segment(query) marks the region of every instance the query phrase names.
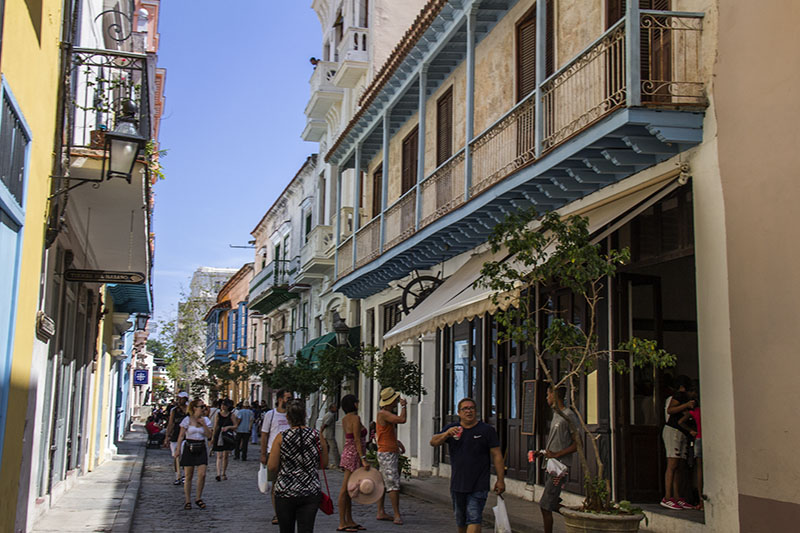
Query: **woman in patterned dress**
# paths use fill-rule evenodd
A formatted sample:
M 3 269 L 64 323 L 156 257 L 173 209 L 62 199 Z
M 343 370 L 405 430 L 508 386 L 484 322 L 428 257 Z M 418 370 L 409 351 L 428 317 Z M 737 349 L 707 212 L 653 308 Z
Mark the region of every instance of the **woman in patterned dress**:
M 341 406 L 345 414 L 342 420 L 342 425 L 345 436 L 345 443 L 341 453 L 340 466 L 343 470 L 344 474 L 342 486 L 338 497 L 339 515 L 339 526 L 336 531 L 356 532 L 365 528 L 355 522 L 352 516 L 352 502 L 347 489 L 348 482 L 352 472 L 363 466 L 364 468 L 369 469 L 369 465 L 366 460 L 366 455 L 365 439 L 368 431 L 363 425 L 357 413 L 358 407 L 358 400 L 353 394 L 348 394 L 341 399 Z
M 275 509 L 281 533 L 294 533 L 297 524 L 297 533 L 313 533 L 314 523 L 322 492 L 317 469 L 327 466 L 328 456 L 327 444 L 324 439 L 320 439 L 319 432 L 305 426 L 305 406 L 303 400 L 292 400 L 287 405 L 286 414 L 290 427 L 275 438 L 269 456 L 267 466 L 273 473 L 277 472 L 277 478 L 273 490 L 275 497 Z

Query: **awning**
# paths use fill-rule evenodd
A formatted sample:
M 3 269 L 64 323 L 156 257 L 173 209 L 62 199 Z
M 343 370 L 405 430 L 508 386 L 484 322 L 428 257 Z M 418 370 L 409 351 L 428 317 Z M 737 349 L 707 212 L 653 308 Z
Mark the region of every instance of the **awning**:
M 107 286 L 113 300 L 113 308 L 115 313 L 140 314 L 150 314 L 151 308 L 148 286 L 144 284 L 115 284 Z
M 329 333 L 311 340 L 300 350 L 300 355 L 305 358 L 311 358 L 329 346 L 336 346 L 336 333 Z
M 492 290 L 484 287 L 473 288 L 474 282 L 479 278 L 481 268 L 485 262 L 502 260 L 509 255 L 504 248 L 494 255 L 489 251 L 473 256 L 417 307 L 401 320 L 394 328 L 384 335 L 384 346 L 389 347 L 399 343 L 482 314 L 496 311 L 498 306 L 492 303 Z M 679 185 L 676 179 L 638 190 L 581 214 L 589 218 L 589 233 L 593 234 L 618 218 L 614 225 L 592 240 L 598 241 L 623 225 L 639 213 L 665 196 Z

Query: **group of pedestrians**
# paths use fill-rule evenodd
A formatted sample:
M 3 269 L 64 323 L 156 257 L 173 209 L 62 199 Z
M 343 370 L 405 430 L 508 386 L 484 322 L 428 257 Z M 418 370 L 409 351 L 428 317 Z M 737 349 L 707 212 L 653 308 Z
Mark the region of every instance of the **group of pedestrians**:
M 391 386 L 381 390 L 378 414 L 374 422 L 374 436 L 370 434 L 358 415 L 359 400 L 350 393 L 341 399 L 342 420 L 345 442 L 338 461 L 333 457 L 339 453 L 335 443 L 336 405 L 331 405 L 323 417 L 319 431 L 307 426 L 305 403 L 285 390 L 277 391 L 275 407 L 259 416 L 245 404 L 233 410 L 233 402 L 225 399 L 210 409 L 201 398 L 188 401 L 188 393 L 179 393 L 175 407 L 170 411 L 167 433 L 177 472 L 175 484 L 184 486 L 184 510 L 192 509 L 192 482 L 196 478 L 194 505 L 201 509 L 207 508 L 202 498 L 210 449 L 217 453 L 217 482 L 226 480 L 227 456 L 233 450 L 243 460 L 247 460 L 247 444 L 254 421 L 260 420 L 260 462 L 267 467 L 274 515 L 271 522 L 279 526 L 280 533 L 313 532 L 317 511 L 324 497 L 318 470 L 337 465 L 344 473 L 338 497 L 339 531 L 356 532 L 368 529 L 353 519 L 352 503 L 377 504 L 376 519 L 403 525 L 400 509 L 400 474 L 399 457 L 404 450 L 397 434 L 397 426 L 407 422 L 407 402 Z M 480 531 L 484 506 L 488 497 L 492 466 L 497 477 L 492 490 L 499 495 L 505 491 L 504 462 L 497 433 L 493 427 L 479 420 L 476 402 L 470 398 L 462 398 L 457 405 L 459 421 L 446 426 L 429 441 L 432 447 L 448 445 L 451 468 L 451 496 L 457 528 L 463 533 L 476 533 Z M 544 458 L 563 458 L 576 450 L 566 419 L 576 415 L 564 405 L 565 390 L 548 390 L 547 401 L 554 410 L 554 418 L 543 454 Z M 564 478 L 547 474 L 544 494 L 540 503 L 546 533 L 552 532 L 552 513 L 558 511 Z M 379 473 L 368 462 L 368 437 L 376 452 Z M 383 499 L 388 491 L 393 514 L 386 513 Z

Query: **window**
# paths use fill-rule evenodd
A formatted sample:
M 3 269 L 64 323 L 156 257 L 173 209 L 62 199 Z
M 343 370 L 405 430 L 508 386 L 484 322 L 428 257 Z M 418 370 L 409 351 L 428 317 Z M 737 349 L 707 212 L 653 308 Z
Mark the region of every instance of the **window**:
M 418 127 L 416 127 L 404 138 L 402 146 L 402 160 L 401 195 L 405 193 L 416 185 L 417 179 L 418 149 Z
M 308 242 L 309 236 L 312 229 L 312 214 L 310 211 L 305 214 L 304 229 L 305 233 L 304 242 Z
M 436 155 L 437 167 L 442 164 L 453 155 L 453 91 L 451 85 L 437 101 L 436 146 Z
M 13 333 L 14 329 L 18 279 L 20 269 L 22 230 L 25 222 L 24 203 L 27 178 L 27 157 L 32 136 L 4 78 L 0 87 L 0 173 L 0 391 L 8 391 L 10 386 L 11 357 L 13 350 Z M 0 452 L 2 451 L 8 395 L 0 392 Z
M 384 334 L 389 331 L 401 320 L 402 316 L 401 303 L 399 299 L 397 301 L 384 305 L 383 310 L 383 332 Z
M 373 218 L 379 215 L 382 210 L 382 201 L 383 175 L 382 164 L 376 168 L 373 174 L 372 185 L 372 216 Z
M 535 7 L 517 24 L 517 101 L 521 101 L 534 91 L 536 87 L 536 24 Z M 547 18 L 546 23 L 545 48 L 545 77 L 549 76 L 555 72 L 554 24 L 555 24 L 554 7 L 552 0 L 546 0 L 546 6 Z

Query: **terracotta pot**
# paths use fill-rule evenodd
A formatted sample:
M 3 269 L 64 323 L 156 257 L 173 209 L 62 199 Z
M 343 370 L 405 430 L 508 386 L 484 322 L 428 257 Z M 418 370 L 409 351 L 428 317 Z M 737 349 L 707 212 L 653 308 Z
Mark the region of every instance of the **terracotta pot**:
M 588 533 L 611 532 L 638 532 L 640 522 L 645 516 L 641 514 L 629 515 L 611 515 L 591 513 L 584 512 L 562 507 L 560 512 L 565 519 L 566 529 L 567 533 Z

